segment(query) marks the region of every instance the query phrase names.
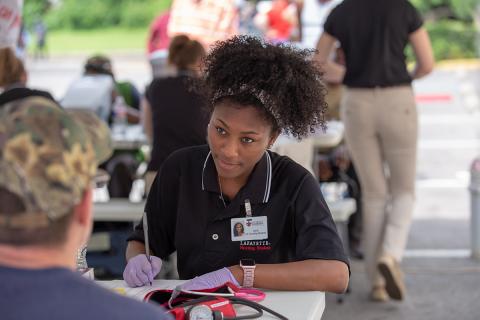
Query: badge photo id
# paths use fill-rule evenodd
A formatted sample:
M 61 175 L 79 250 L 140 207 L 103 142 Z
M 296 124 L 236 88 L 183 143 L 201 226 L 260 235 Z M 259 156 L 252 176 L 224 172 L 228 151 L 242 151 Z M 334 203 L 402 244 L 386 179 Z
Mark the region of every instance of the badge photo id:
M 255 217 L 237 218 L 231 219 L 231 235 L 232 241 L 258 240 L 268 239 L 268 235 L 267 216 L 261 216 L 259 217 Z

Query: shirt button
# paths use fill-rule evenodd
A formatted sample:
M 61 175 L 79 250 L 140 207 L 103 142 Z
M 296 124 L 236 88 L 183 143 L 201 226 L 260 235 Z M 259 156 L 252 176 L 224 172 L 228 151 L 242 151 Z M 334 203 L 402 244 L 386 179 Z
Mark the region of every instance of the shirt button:
M 218 240 L 219 237 L 218 234 L 212 234 L 212 239 L 214 240 Z

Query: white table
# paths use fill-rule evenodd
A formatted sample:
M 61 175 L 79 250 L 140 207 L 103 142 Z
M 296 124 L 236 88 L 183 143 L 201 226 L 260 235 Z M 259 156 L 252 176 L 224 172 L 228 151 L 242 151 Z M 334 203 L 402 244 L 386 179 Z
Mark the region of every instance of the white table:
M 276 291 L 264 290 L 266 293 L 266 299 L 260 303 L 270 308 L 291 320 L 318 320 L 322 318 L 325 306 L 325 296 L 324 292 L 316 291 Z M 115 280 L 111 281 L 96 281 L 102 286 L 117 292 L 124 291 L 126 295 L 131 296 L 136 299 L 141 300 L 146 293 L 152 289 L 172 289 L 183 282 L 179 280 L 155 280 L 152 287 L 148 286 L 139 288 L 128 288 L 123 280 Z M 239 315 L 251 312 L 248 307 L 236 306 Z M 265 312 L 260 319 L 279 319 Z
M 126 222 L 138 222 L 142 216 L 145 205 L 145 200 L 138 202 L 131 202 L 127 199 L 111 199 L 106 202 L 95 202 L 93 209 L 93 217 L 94 221 Z
M 279 154 L 288 156 L 314 174 L 314 176 L 318 177 L 316 170 L 318 168 L 312 168 L 315 155 L 319 149 L 331 148 L 339 145 L 343 138 L 344 132 L 344 126 L 342 122 L 336 121 L 329 121 L 325 133 L 320 128 L 309 138 L 299 141 L 287 136 L 280 136 L 271 149 Z M 349 198 L 338 200 L 330 201 L 326 198 L 327 203 L 335 221 L 342 223 L 348 220 L 351 214 L 356 211 L 356 203 L 354 199 Z
M 114 125 L 111 130 L 111 134 L 113 145 L 114 150 L 138 150 L 144 146 L 148 146 L 148 141 L 146 136 L 143 131 L 143 127 L 140 125 L 129 125 L 123 126 Z
M 344 132 L 344 126 L 342 122 L 336 121 L 329 121 L 327 124 L 327 129 L 325 132 L 319 127 L 314 134 L 299 141 L 291 137 L 283 135 L 279 136 L 275 143 L 272 147 L 272 151 L 289 157 L 293 160 L 300 164 L 313 174 L 318 177 L 317 168 L 313 167 L 315 163 L 315 156 L 319 150 L 323 149 L 332 148 L 339 145 L 343 138 Z
M 94 203 L 94 208 L 93 217 L 94 221 L 125 222 L 137 222 L 141 219 L 145 205 L 145 200 L 136 203 L 128 201 L 128 199 L 111 199 L 107 202 L 98 202 Z M 349 217 L 356 209 L 356 204 L 354 199 L 348 198 L 332 202 L 327 202 L 333 217 L 337 221 L 346 221 Z
M 330 202 L 326 201 L 332 215 L 333 219 L 336 223 L 348 222 L 348 220 L 352 214 L 356 211 L 357 207 L 355 199 L 351 198 L 346 198 Z
M 320 128 L 313 136 L 313 144 L 315 148 L 330 148 L 339 145 L 342 140 L 344 136 L 344 124 L 339 121 L 332 120 L 327 122 L 327 129 L 324 133 Z

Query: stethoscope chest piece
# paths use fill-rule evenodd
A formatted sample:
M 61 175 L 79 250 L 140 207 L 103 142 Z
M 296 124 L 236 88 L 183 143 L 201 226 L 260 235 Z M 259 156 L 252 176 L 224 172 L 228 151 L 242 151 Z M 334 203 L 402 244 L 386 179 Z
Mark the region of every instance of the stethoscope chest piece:
M 209 307 L 205 305 L 194 305 L 194 306 L 190 308 L 187 314 L 188 318 L 186 319 L 191 320 L 222 320 L 223 318 L 222 313 L 218 311 L 214 311 Z

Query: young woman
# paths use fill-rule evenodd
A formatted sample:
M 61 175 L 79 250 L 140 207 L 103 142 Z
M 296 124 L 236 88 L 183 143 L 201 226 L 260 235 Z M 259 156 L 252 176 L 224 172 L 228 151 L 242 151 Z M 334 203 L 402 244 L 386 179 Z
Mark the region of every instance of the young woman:
M 204 107 L 204 102 L 198 94 L 190 90 L 190 82 L 199 75 L 201 62 L 206 54 L 204 49 L 198 41 L 190 39 L 184 35 L 174 36 L 171 41 L 169 49 L 169 65 L 175 69 L 176 74 L 168 77 L 155 78 L 147 88 L 142 104 L 144 118 L 143 123 L 145 131 L 152 144 L 152 151 L 146 178 L 147 192 L 158 170 L 169 155 L 177 149 L 197 145 L 202 145 L 206 143 L 206 129 L 209 119 Z
M 345 88 L 341 106 L 341 117 L 345 124 L 345 139 L 359 178 L 362 192 L 363 240 L 367 273 L 371 286 L 371 299 L 380 302 L 391 299 L 402 300 L 406 292 L 400 265 L 408 237 L 414 204 L 417 136 L 417 111 L 411 82 L 430 73 L 434 63 L 431 45 L 420 14 L 409 1 L 399 0 L 382 1 L 376 0 L 357 1 L 345 0 L 334 8 L 324 25 L 324 32 L 318 42 L 316 60 L 325 66 L 337 40 L 345 52 L 346 72 L 343 81 Z M 416 67 L 409 73 L 405 60 L 404 49 L 410 43 L 416 58 Z
M 242 223 L 239 222 L 234 225 L 233 234 L 234 232 L 234 237 L 238 237 L 243 235 L 244 233 L 244 227 Z
M 146 258 L 142 226 L 141 222 L 129 240 L 127 251 L 128 263 L 123 277 L 130 286 L 141 286 L 149 282 L 158 272 L 161 266 L 161 260 L 176 250 L 178 255 L 178 271 L 181 279 L 195 278 L 183 286 L 188 289 L 215 287 L 227 281 L 249 286 L 281 290 L 314 290 L 343 292 L 347 286 L 349 278 L 348 262 L 332 218 L 315 179 L 306 169 L 286 157 L 280 156 L 268 150 L 282 130 L 300 139 L 323 124 L 324 90 L 319 71 L 308 61 L 309 52 L 283 46 L 274 46 L 251 37 L 235 37 L 215 46 L 206 59 L 202 87 L 211 108 L 211 115 L 207 131 L 208 145 L 186 148 L 173 153 L 164 163 L 154 182 L 145 208 L 149 226 L 150 247 L 153 255 L 150 263 Z M 237 237 L 232 236 L 232 228 L 239 222 L 245 226 L 244 235 Z

